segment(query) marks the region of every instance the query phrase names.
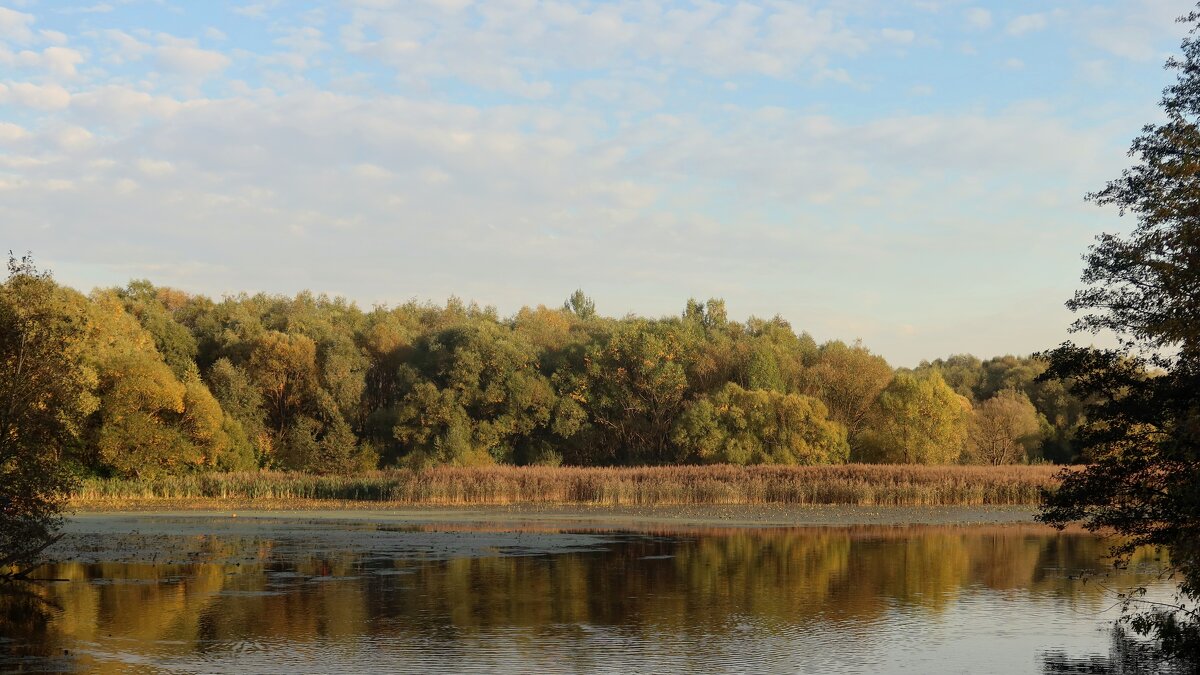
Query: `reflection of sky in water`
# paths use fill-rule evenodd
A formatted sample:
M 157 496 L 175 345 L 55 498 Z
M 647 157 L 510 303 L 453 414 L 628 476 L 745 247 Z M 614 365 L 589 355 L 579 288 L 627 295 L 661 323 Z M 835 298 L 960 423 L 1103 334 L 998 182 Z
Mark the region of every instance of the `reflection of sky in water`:
M 1085 656 L 1108 652 L 1113 599 L 1104 589 L 1154 582 L 1155 563 L 1148 553 L 1131 570 L 1114 571 L 1100 560 L 1108 544 L 1085 534 L 1062 534 L 1036 527 L 885 527 L 695 530 L 680 535 L 580 532 L 366 528 L 330 523 L 170 535 L 168 525 L 142 523 L 134 534 L 72 532 L 78 561 L 47 568 L 47 576 L 72 579 L 38 589 L 52 605 L 44 631 L 12 600 L 1 600 L 0 633 L 14 640 L 0 644 L 0 669 L 76 667 L 89 672 L 528 672 L 767 671 L 790 672 L 1038 672 L 1046 652 Z M 1087 584 L 1074 577 L 1083 571 L 1092 575 Z

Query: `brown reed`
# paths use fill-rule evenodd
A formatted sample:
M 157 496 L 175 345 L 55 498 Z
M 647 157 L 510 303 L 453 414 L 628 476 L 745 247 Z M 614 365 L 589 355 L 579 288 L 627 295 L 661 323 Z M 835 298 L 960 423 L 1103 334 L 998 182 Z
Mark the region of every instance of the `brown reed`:
M 483 505 L 542 504 L 621 506 L 802 504 L 806 505 L 923 506 L 1037 505 L 1044 489 L 1055 489 L 1060 466 L 944 466 L 851 464 L 831 466 L 680 466 L 608 468 L 491 466 L 466 468 L 445 466 L 418 470 L 390 469 L 351 475 L 320 475 L 286 472 L 209 473 L 148 479 L 89 479 L 75 497 L 76 505 L 119 502 L 125 500 L 328 500 L 386 502 L 401 505 Z

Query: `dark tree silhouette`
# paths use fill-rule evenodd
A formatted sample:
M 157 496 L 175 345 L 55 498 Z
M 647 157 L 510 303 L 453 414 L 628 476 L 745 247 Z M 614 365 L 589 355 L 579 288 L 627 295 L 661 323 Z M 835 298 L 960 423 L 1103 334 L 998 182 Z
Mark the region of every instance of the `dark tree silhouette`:
M 1047 355 L 1052 365 L 1043 377 L 1071 379 L 1076 394 L 1090 401 L 1086 423 L 1079 434 L 1079 445 L 1091 463 L 1081 472 L 1065 474 L 1060 490 L 1048 497 L 1040 518 L 1058 526 L 1077 520 L 1094 529 L 1110 528 L 1130 538 L 1116 552 L 1123 555 L 1142 545 L 1167 547 L 1180 581 L 1180 592 L 1173 604 L 1130 603 L 1137 611 L 1125 617 L 1136 631 L 1158 637 L 1167 653 L 1182 655 L 1200 654 L 1200 617 L 1195 608 L 1200 595 L 1200 561 L 1196 555 L 1200 535 L 1200 126 L 1200 10 L 1179 19 L 1193 27 L 1182 43 L 1182 55 L 1166 62 L 1178 79 L 1163 94 L 1164 122 L 1145 126 L 1130 148 L 1136 164 L 1089 199 L 1135 216 L 1138 224 L 1128 236 L 1102 234 L 1086 256 L 1085 287 L 1067 305 L 1081 314 L 1073 328 L 1090 332 L 1111 331 L 1120 339 L 1120 349 L 1104 350 L 1065 344 Z

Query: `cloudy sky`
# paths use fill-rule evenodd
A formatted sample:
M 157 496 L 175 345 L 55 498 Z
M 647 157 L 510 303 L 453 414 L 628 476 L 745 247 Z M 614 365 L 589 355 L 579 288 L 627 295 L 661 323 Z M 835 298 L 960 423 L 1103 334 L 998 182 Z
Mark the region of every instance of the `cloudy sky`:
M 1160 68 L 1186 30 L 1173 19 L 1190 8 L 1189 0 L 1007 0 L 990 3 L 935 0 L 748 0 L 744 2 L 381 0 L 221 2 L 0 0 L 0 245 L 30 252 L 61 281 L 84 290 L 140 278 L 214 296 L 242 290 L 293 293 L 304 288 L 348 296 L 363 305 L 460 296 L 511 313 L 524 304 L 556 305 L 581 286 L 607 315 L 679 313 L 687 298 L 724 297 L 733 318 L 779 314 L 819 339 L 860 339 L 899 366 L 960 351 L 986 356 L 1044 349 L 1066 339 L 1070 314 L 1061 305 L 1077 285 L 1083 251 L 1097 232 L 1127 229 L 1131 224 L 1082 200 L 1128 164 L 1127 145 L 1142 124 L 1157 119 L 1156 102 L 1170 75 Z

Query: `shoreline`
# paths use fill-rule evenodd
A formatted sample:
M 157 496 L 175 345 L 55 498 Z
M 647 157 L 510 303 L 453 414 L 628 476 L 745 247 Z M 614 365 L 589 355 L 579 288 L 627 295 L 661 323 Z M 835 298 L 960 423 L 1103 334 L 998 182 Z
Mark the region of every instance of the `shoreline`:
M 293 508 L 230 509 L 82 510 L 68 516 L 63 528 L 64 538 L 47 551 L 51 559 L 87 563 L 182 564 L 260 564 L 267 557 L 279 560 L 340 559 L 344 556 L 418 561 L 537 555 L 597 550 L 630 537 L 715 537 L 806 536 L 892 539 L 950 534 L 1025 532 L 1051 536 L 1057 531 L 1034 521 L 1035 510 L 1029 507 L 897 506 L 890 507 L 769 505 L 765 506 L 673 506 L 633 507 L 553 505 L 376 508 Z M 1069 528 L 1067 534 L 1083 533 L 1082 528 Z
M 831 527 L 865 525 L 960 525 L 1035 524 L 1036 506 L 886 506 L 769 504 L 765 505 L 687 505 L 621 506 L 568 504 L 452 505 L 418 505 L 324 500 L 141 500 L 121 503 L 79 504 L 74 514 L 67 516 L 68 522 L 158 518 L 243 519 L 396 524 L 524 526 L 539 524 L 559 526 L 632 530 L 675 526 L 700 527 L 708 526 L 757 528 L 766 527 Z

